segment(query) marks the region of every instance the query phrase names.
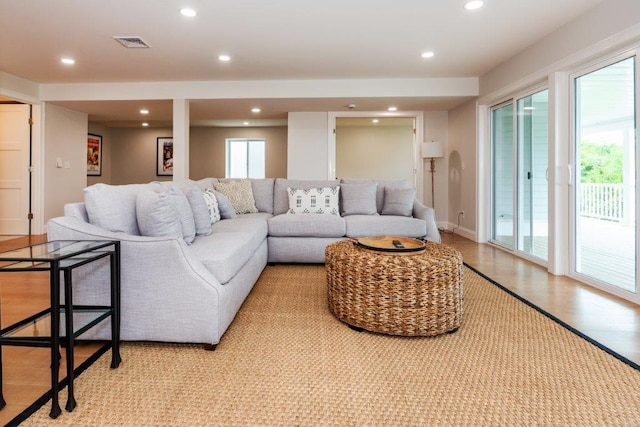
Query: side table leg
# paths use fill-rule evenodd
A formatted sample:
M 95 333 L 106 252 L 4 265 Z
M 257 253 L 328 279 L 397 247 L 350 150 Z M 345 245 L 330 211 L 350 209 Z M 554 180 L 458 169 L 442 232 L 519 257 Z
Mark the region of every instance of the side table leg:
M 2 364 L 2 347 L 0 344 L 0 409 L 4 408 L 6 406 L 6 402 L 3 396 L 3 390 L 2 383 L 3 385 Z
M 119 346 L 120 342 L 120 242 L 114 242 L 114 252 L 110 253 L 111 285 L 111 322 L 112 344 L 112 357 L 111 368 L 114 369 L 118 367 L 121 362 L 121 358 Z
M 51 378 L 52 406 L 49 416 L 56 419 L 61 413 L 58 396 L 59 364 L 60 366 L 59 353 L 60 313 L 60 271 L 58 262 L 52 262 L 50 274 L 50 289 L 51 311 Z
M 74 395 L 74 346 L 75 342 L 74 337 L 73 314 L 72 281 L 71 269 L 65 269 L 64 271 L 65 307 L 65 325 L 66 347 L 66 361 L 68 396 L 65 409 L 70 412 L 76 407 L 76 401 Z

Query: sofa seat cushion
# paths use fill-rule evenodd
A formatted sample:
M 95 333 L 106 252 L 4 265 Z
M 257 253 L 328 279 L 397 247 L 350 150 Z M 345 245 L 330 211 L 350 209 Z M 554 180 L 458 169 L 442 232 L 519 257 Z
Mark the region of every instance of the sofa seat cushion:
M 267 236 L 267 225 L 265 220 L 261 218 L 236 219 L 222 220 L 213 225 L 212 235 L 204 236 L 198 236 L 189 248 L 194 256 L 201 261 L 205 268 L 222 284 L 229 282 L 253 256 Z
M 426 222 L 420 219 L 410 217 L 386 215 L 379 216 L 367 215 L 351 215 L 344 218 L 346 226 L 346 237 L 359 237 L 377 235 L 394 235 L 412 237 L 421 237 L 426 235 Z
M 270 236 L 285 237 L 340 237 L 344 236 L 346 231 L 344 218 L 336 215 L 328 214 L 282 214 L 275 216 L 268 220 L 268 228 Z

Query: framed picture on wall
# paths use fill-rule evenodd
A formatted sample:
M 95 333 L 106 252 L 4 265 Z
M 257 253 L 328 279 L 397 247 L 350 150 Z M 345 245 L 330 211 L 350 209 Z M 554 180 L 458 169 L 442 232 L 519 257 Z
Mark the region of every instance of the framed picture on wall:
M 101 176 L 102 164 L 102 136 L 93 134 L 88 134 L 87 147 L 87 176 Z
M 157 176 L 173 176 L 173 137 L 157 137 Z

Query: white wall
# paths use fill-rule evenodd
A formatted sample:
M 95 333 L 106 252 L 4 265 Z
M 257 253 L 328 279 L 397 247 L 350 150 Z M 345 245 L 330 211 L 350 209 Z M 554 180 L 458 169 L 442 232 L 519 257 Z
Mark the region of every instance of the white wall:
M 549 73 L 573 62 L 595 55 L 602 55 L 602 50 L 615 49 L 617 44 L 637 40 L 640 29 L 640 0 L 606 0 L 571 23 L 560 28 L 522 52 L 480 77 L 480 97 L 502 90 L 509 85 L 525 84 L 520 79 L 530 80 L 537 78 L 545 81 Z M 618 38 L 612 38 L 613 35 L 618 35 Z
M 295 112 L 288 115 L 287 179 L 299 179 L 322 180 L 328 179 L 329 164 L 328 159 L 328 112 Z
M 51 218 L 62 215 L 64 204 L 83 200 L 83 188 L 87 185 L 86 168 L 86 149 L 88 129 L 87 122 L 88 118 L 87 114 L 80 113 L 46 103 L 43 108 L 43 117 L 44 153 L 42 166 L 44 173 L 44 190 L 43 194 L 44 206 L 44 222 Z M 56 166 L 56 158 L 61 158 L 63 164 L 62 169 Z

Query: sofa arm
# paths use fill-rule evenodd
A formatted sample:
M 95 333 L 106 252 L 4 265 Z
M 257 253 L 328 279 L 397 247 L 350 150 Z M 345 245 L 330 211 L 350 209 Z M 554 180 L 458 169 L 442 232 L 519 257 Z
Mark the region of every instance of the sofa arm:
M 85 222 L 76 217 L 59 217 L 48 220 L 48 238 L 52 240 L 91 240 L 116 239 L 121 242 L 121 334 L 122 340 L 185 342 L 216 344 L 226 328 L 223 309 L 233 297 L 232 291 L 226 289 L 191 252 L 183 239 L 175 237 L 151 237 L 114 233 Z M 106 258 L 73 270 L 74 299 L 78 305 L 105 305 L 110 300 L 109 283 L 109 260 Z M 104 322 L 82 335 L 82 339 L 108 339 L 110 335 L 110 322 Z
M 418 200 L 414 200 L 413 211 L 413 217 L 421 219 L 426 222 L 426 234 L 425 239 L 432 242 L 441 243 L 441 236 L 436 224 L 435 217 L 435 212 L 433 208 L 428 207 L 424 205 Z
M 136 264 L 144 263 L 144 260 L 169 259 L 176 257 L 183 260 L 189 270 L 196 276 L 213 286 L 222 286 L 215 278 L 189 251 L 186 244 L 180 237 L 152 237 L 132 235 L 120 232 L 112 232 L 83 221 L 81 218 L 65 216 L 50 219 L 47 224 L 47 235 L 49 240 L 117 240 L 121 241 L 123 263 Z

